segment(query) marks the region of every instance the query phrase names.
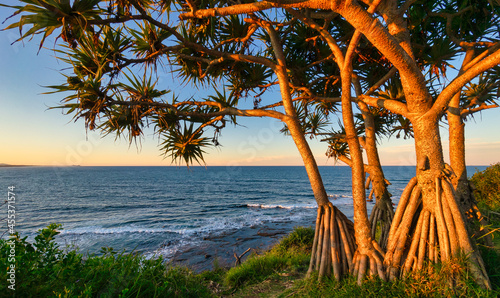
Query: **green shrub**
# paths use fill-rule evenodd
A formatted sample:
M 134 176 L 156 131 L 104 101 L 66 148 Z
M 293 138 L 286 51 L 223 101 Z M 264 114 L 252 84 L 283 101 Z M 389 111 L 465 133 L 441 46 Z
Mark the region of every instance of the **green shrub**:
M 302 227 L 296 227 L 291 233 L 280 241 L 274 248 L 279 249 L 286 251 L 294 248 L 304 250 L 311 250 L 314 238 L 314 229 L 310 228 Z
M 232 288 L 236 288 L 245 285 L 254 284 L 262 281 L 273 275 L 276 275 L 283 271 L 292 272 L 306 271 L 310 258 L 310 252 L 312 245 L 314 234 L 314 230 L 310 228 L 296 227 L 293 232 L 283 239 L 269 251 L 262 255 L 253 255 L 240 265 L 229 270 L 226 274 L 224 282 L 227 287 Z
M 194 274 L 186 268 L 168 267 L 162 258 L 148 259 L 140 255 L 119 253 L 108 247 L 102 250 L 103 256 L 90 255 L 85 257 L 74 250 L 67 252 L 62 251 L 54 240 L 61 225 L 52 224 L 48 227 L 39 231 L 33 244 L 18 236 L 14 239 L 15 245 L 15 255 L 16 279 L 15 292 L 17 297 L 72 297 L 76 296 L 91 297 L 212 297 L 212 293 L 204 284 L 204 280 L 199 276 Z M 8 258 L 8 253 L 10 246 L 7 240 L 0 239 L 0 268 L 7 268 L 11 262 Z M 7 280 L 7 270 L 0 270 L 0 280 Z
M 472 181 L 475 187 L 474 193 L 479 206 L 483 208 L 487 208 L 491 210 L 499 212 L 500 210 L 500 162 L 487 168 L 483 171 L 477 172 L 471 177 L 471 181 Z

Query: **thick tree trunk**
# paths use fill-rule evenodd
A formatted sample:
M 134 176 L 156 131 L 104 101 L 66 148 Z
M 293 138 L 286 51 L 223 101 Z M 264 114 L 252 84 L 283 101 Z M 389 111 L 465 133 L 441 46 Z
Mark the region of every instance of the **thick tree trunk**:
M 449 262 L 460 253 L 464 253 L 469 256 L 469 265 L 471 272 L 478 283 L 486 288 L 492 288 L 485 270 L 483 262 L 478 252 L 473 249 L 463 215 L 456 200 L 456 195 L 448 173 L 444 164 L 437 120 L 424 116 L 412 119 L 414 128 L 417 157 L 417 177 L 412 180 L 403 193 L 394 218 L 389 236 L 388 249 L 385 256 L 385 262 L 390 278 L 394 279 L 401 273 L 422 269 L 425 262 Z

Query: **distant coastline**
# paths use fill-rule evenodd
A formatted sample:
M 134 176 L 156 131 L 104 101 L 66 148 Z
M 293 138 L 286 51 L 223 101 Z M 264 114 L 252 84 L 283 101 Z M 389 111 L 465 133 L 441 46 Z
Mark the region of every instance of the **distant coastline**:
M 2 163 L 0 163 L 0 168 L 5 167 L 35 167 L 32 165 L 14 165 Z

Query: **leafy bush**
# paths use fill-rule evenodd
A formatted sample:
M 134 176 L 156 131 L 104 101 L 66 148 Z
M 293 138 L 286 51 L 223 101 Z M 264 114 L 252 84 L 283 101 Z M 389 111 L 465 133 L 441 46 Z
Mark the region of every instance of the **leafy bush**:
M 289 235 L 281 240 L 276 246 L 277 249 L 288 250 L 293 248 L 305 250 L 311 250 L 314 238 L 314 229 L 310 228 L 302 227 L 296 227 Z
M 483 208 L 487 208 L 494 211 L 500 211 L 500 162 L 487 168 L 483 171 L 477 172 L 471 177 L 471 181 L 472 181 L 475 187 L 474 193 L 479 206 Z
M 314 230 L 310 228 L 296 227 L 294 231 L 280 241 L 274 248 L 262 255 L 253 255 L 239 266 L 232 268 L 226 273 L 225 280 L 226 287 L 234 288 L 260 282 L 266 279 L 270 276 L 287 271 L 297 272 L 306 270 L 309 263 L 311 249 L 314 236 Z
M 79 296 L 88 297 L 92 296 L 109 297 L 208 297 L 213 295 L 205 285 L 201 277 L 184 268 L 166 266 L 163 258 L 147 259 L 139 255 L 119 253 L 109 248 L 101 250 L 105 254 L 101 256 L 90 255 L 85 257 L 74 250 L 67 252 L 62 251 L 54 240 L 61 225 L 52 224 L 46 228 L 40 230 L 33 244 L 18 236 L 14 237 L 15 249 L 15 277 L 16 281 L 15 292 L 17 297 L 68 297 Z M 11 262 L 8 258 L 8 253 L 11 248 L 7 240 L 0 239 L 0 268 L 7 268 Z M 3 281 L 7 280 L 7 270 L 1 270 L 0 277 Z

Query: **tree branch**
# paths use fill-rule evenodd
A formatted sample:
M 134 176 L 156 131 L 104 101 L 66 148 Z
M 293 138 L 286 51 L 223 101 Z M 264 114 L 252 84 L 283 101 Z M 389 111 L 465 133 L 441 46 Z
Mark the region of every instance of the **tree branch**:
M 398 114 L 408 118 L 409 114 L 408 108 L 407 107 L 404 103 L 394 100 L 378 98 L 373 97 L 365 95 L 360 95 L 357 99 L 371 106 L 386 109 L 396 114 Z
M 156 107 L 170 109 L 177 115 L 188 117 L 192 117 L 211 118 L 220 116 L 229 115 L 248 117 L 269 117 L 281 120 L 285 120 L 285 115 L 279 112 L 270 110 L 255 109 L 249 110 L 242 110 L 232 107 L 221 107 L 219 111 L 210 113 L 190 112 L 179 111 L 177 108 L 182 105 L 186 105 L 207 106 L 213 106 L 220 107 L 220 104 L 211 101 L 203 102 L 186 102 L 178 103 L 174 105 L 166 103 L 139 101 L 123 101 L 109 100 L 105 103 L 109 105 L 130 106 L 139 106 Z
M 231 6 L 197 10 L 180 14 L 179 17 L 182 20 L 197 18 L 234 15 L 254 13 L 272 8 L 284 8 L 288 7 L 307 8 L 315 8 L 321 9 L 320 7 L 316 7 L 320 3 L 322 8 L 327 8 L 326 1 L 295 0 L 279 0 L 277 1 L 263 1 L 251 3 L 231 5 Z
M 461 75 L 454 79 L 439 95 L 431 109 L 427 112 L 427 116 L 432 117 L 440 117 L 444 112 L 453 96 L 463 88 L 470 81 L 481 73 L 499 64 L 500 64 L 500 49 L 499 49 L 470 68 Z
M 500 107 L 498 104 L 494 104 L 490 105 L 483 104 L 479 106 L 474 108 L 470 108 L 465 110 L 462 110 L 460 114 L 461 117 L 464 118 L 468 116 L 477 112 L 489 109 L 496 108 Z

